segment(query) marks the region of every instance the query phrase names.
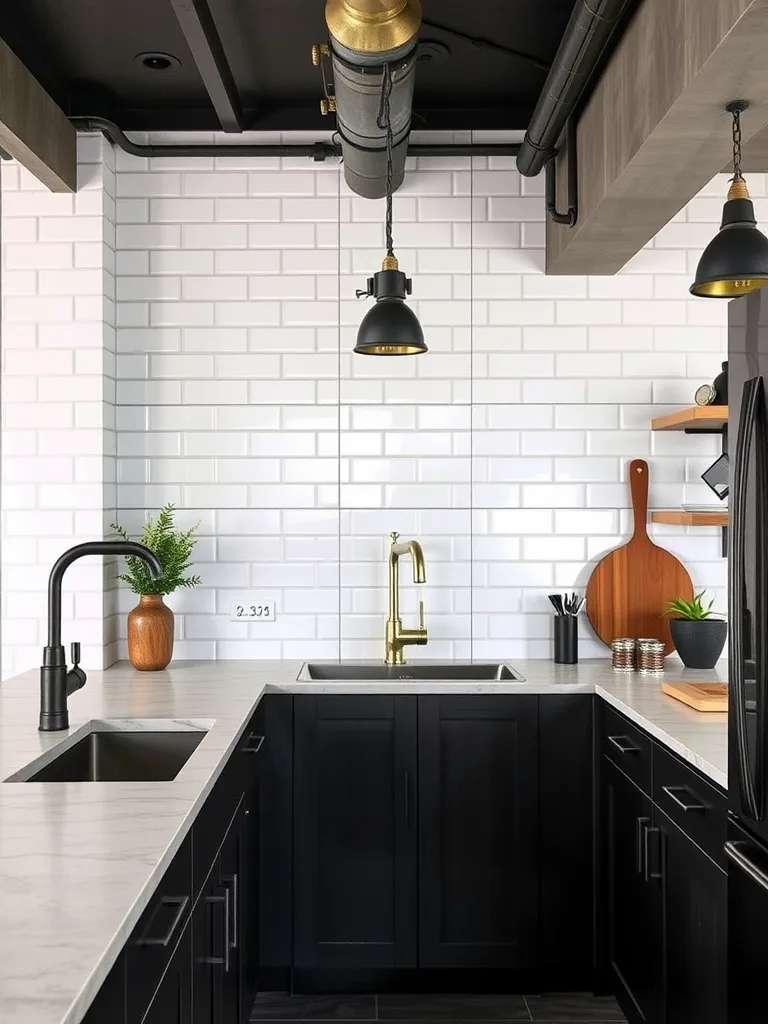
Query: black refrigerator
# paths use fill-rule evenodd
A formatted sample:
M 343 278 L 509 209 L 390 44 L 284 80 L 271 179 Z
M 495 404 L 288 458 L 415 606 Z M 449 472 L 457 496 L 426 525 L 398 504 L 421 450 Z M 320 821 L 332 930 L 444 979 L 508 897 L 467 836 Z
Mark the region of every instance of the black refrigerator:
M 729 593 L 729 814 L 727 844 L 728 870 L 729 1024 L 765 1024 L 768 1020 L 768 770 L 766 763 L 766 742 L 768 659 L 768 425 L 765 391 L 768 387 L 768 287 L 729 303 L 729 408 L 730 536 L 728 573 Z

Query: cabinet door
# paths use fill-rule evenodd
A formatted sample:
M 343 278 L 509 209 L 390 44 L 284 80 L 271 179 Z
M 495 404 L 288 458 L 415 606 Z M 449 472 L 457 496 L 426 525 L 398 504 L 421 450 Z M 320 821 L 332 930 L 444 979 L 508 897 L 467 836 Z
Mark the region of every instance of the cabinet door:
M 527 967 L 536 965 L 538 938 L 538 698 L 534 696 L 436 696 L 419 696 L 419 963 L 421 967 Z
M 652 803 L 607 757 L 601 757 L 602 831 L 605 845 L 603 862 L 608 929 L 608 956 L 620 999 L 630 1016 L 655 1024 L 662 1019 L 658 1014 L 659 990 L 661 979 L 661 930 L 658 910 L 659 888 L 645 848 L 649 846 L 647 830 L 651 825 Z
M 416 696 L 347 696 L 295 697 L 294 878 L 294 961 L 296 968 L 388 968 L 416 966 L 417 820 L 416 795 Z
M 191 946 L 191 927 L 187 924 L 146 1014 L 143 1019 L 143 1024 L 192 1024 L 192 969 Z
M 192 918 L 193 1024 L 224 1024 L 224 985 L 226 906 L 226 897 L 221 881 L 220 859 L 217 858 L 199 896 Z
M 594 854 L 593 696 L 584 694 L 547 695 L 539 700 L 539 792 L 540 968 L 544 976 L 572 991 L 592 989 L 594 985 Z
M 242 987 L 241 1020 L 247 1021 L 257 992 L 257 982 L 260 963 L 260 883 L 261 861 L 259 817 L 260 817 L 261 774 L 258 774 L 246 794 L 243 808 L 244 822 L 242 880 L 239 893 L 239 902 L 241 954 Z
M 240 1024 L 243 999 L 243 936 L 244 914 L 243 886 L 245 874 L 245 847 L 247 822 L 245 798 L 239 805 L 220 853 L 221 882 L 225 897 L 225 941 L 227 945 L 227 954 L 224 966 L 223 989 L 223 1024 Z M 242 1018 L 247 1021 L 249 1015 L 247 1011 Z
M 705 854 L 663 813 L 657 811 L 662 838 L 662 882 L 664 898 L 664 938 L 666 993 L 666 1024 L 720 1024 L 727 1019 L 726 967 L 727 906 L 726 874 Z
M 258 759 L 261 776 L 258 817 L 259 867 L 259 983 L 267 991 L 279 990 L 286 986 L 293 960 L 294 840 L 293 827 L 294 779 L 294 696 L 285 694 L 269 694 L 262 700 L 265 742 Z

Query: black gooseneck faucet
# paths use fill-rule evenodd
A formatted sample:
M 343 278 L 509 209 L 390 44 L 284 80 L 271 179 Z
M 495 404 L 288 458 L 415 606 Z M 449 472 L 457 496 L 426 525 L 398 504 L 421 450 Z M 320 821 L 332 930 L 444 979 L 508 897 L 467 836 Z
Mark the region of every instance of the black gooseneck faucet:
M 61 555 L 51 570 L 48 586 L 48 643 L 43 652 L 43 663 L 40 670 L 41 700 L 39 731 L 61 731 L 69 728 L 67 697 L 85 685 L 87 675 L 80 667 L 80 643 L 73 643 L 71 651 L 74 668 L 68 670 L 64 648 L 61 642 L 61 593 L 63 576 L 67 568 L 77 559 L 91 555 L 132 555 L 142 558 L 148 565 L 154 577 L 162 575 L 163 567 L 158 558 L 148 547 L 136 542 L 119 540 L 85 542 L 74 546 Z

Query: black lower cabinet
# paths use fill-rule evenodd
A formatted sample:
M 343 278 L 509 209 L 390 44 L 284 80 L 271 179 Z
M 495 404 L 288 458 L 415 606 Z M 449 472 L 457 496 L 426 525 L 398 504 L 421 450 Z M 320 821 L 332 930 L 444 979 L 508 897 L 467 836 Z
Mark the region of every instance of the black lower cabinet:
M 605 885 L 605 924 L 607 928 L 607 956 L 619 998 L 630 1019 L 656 1024 L 660 1021 L 659 982 L 661 975 L 660 920 L 659 908 L 660 888 L 647 856 L 653 834 L 648 832 L 652 825 L 653 808 L 650 798 L 644 794 L 608 758 L 602 757 L 600 766 L 602 798 L 601 819 L 603 846 L 602 862 Z
M 415 967 L 417 962 L 417 698 L 413 696 L 302 696 L 294 698 L 294 967 L 301 969 L 337 968 L 352 970 Z
M 192 919 L 194 1024 L 236 1024 L 247 1020 L 251 1002 L 244 1012 L 244 921 L 245 913 L 243 877 L 246 869 L 248 819 L 244 795 L 238 805 L 234 816 L 196 904 Z
M 192 983 L 191 928 L 189 923 L 185 928 L 141 1024 L 192 1024 Z
M 661 862 L 663 897 L 663 935 L 666 1024 L 723 1024 L 727 1019 L 726 963 L 727 911 L 726 874 L 664 814 L 656 810 L 661 839 Z
M 725 820 L 725 795 L 665 748 L 641 734 L 642 745 L 628 739 L 618 756 L 649 751 L 648 771 L 635 773 L 652 787 L 653 799 L 635 784 L 606 754 L 600 760 L 602 858 L 601 862 L 603 923 L 606 930 L 609 981 L 631 1024 L 723 1024 L 727 1019 L 727 877 L 723 866 L 713 858 L 721 857 Z
M 480 695 L 464 696 L 419 696 L 419 758 L 418 783 L 419 820 L 419 967 L 521 968 L 535 965 L 538 948 L 538 698 L 534 696 Z

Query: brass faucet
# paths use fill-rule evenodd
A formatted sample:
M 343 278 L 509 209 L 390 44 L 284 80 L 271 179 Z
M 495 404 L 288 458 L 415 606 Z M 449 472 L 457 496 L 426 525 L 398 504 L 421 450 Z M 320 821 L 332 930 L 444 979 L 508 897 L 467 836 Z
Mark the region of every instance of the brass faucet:
M 426 645 L 428 641 L 428 632 L 424 624 L 424 603 L 420 600 L 420 621 L 418 629 L 404 629 L 400 618 L 399 599 L 399 557 L 409 553 L 412 561 L 414 582 L 420 584 L 425 582 L 425 568 L 423 552 L 420 544 L 414 540 L 398 543 L 399 536 L 398 532 L 391 532 L 392 541 L 389 557 L 389 615 L 386 626 L 386 651 L 385 664 L 390 665 L 404 665 L 403 648 L 407 645 Z

